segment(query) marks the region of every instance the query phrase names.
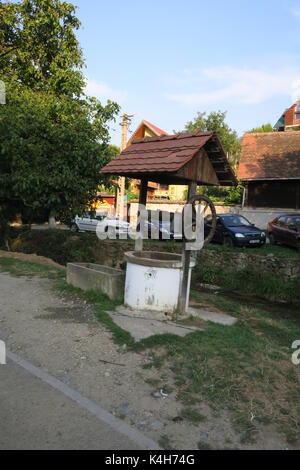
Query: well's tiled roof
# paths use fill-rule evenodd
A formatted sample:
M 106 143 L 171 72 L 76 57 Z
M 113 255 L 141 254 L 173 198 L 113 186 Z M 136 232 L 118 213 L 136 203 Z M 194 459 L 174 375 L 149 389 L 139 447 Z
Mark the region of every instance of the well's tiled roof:
M 300 132 L 294 131 L 288 132 L 254 133 L 245 134 L 243 138 L 241 156 L 238 173 L 238 178 L 242 180 L 284 179 L 291 179 L 300 178 Z
M 235 177 L 216 133 L 212 132 L 204 132 L 198 131 L 193 133 L 180 133 L 175 135 L 146 138 L 134 141 L 131 146 L 127 147 L 123 152 L 102 169 L 102 173 L 134 177 L 148 176 L 150 180 L 156 175 L 163 174 L 175 174 L 195 157 L 198 152 L 204 147 L 218 177 L 221 184 L 223 180 L 235 185 Z

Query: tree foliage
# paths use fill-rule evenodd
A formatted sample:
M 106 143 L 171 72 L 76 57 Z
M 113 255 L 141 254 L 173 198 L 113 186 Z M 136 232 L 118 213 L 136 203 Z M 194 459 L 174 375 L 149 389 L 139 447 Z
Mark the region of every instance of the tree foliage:
M 4 80 L 7 90 L 6 105 L 0 105 L 0 206 L 1 220 L 8 220 L 13 208 L 33 215 L 42 210 L 49 214 L 54 211 L 57 215 L 72 214 L 81 211 L 95 194 L 102 181 L 100 169 L 110 158 L 108 122 L 115 118 L 120 106 L 112 102 L 102 105 L 96 98 L 88 97 L 84 94 L 85 79 L 82 70 L 84 63 L 80 46 L 76 37 L 76 31 L 80 26 L 73 4 L 59 0 L 23 0 L 17 3 L 0 2 L 0 80 Z
M 250 133 L 262 133 L 273 132 L 273 128 L 271 124 L 269 123 L 265 123 L 267 124 L 262 124 L 261 126 L 254 128 L 253 129 L 248 132 Z
M 16 80 L 33 90 L 52 91 L 59 94 L 80 96 L 84 83 L 84 78 L 81 69 L 84 64 L 81 50 L 75 32 L 80 26 L 80 22 L 75 14 L 75 8 L 72 4 L 58 0 L 24 0 L 18 3 L 4 3 L 0 1 L 0 66 L 1 74 L 6 80 Z
M 205 112 L 198 112 L 196 117 L 185 125 L 185 132 L 193 132 L 198 130 L 207 131 L 216 131 L 222 143 L 224 149 L 234 170 L 237 170 L 238 164 L 240 159 L 241 147 L 241 141 L 237 135 L 236 131 L 232 130 L 226 122 L 226 112 L 216 111 L 208 114 Z M 237 188 L 233 187 L 228 188 L 222 187 L 202 186 L 198 189 L 198 193 L 208 196 L 214 201 L 221 201 L 227 204 L 240 204 L 242 200 L 242 196 L 243 190 L 240 184 Z
M 9 86 L 6 105 L 0 108 L 0 146 L 1 150 L 0 171 L 0 198 L 20 201 L 34 212 L 42 209 L 63 216 L 66 212 L 73 213 L 80 211 L 96 194 L 99 183 L 101 167 L 111 159 L 106 146 L 109 140 L 109 131 L 106 122 L 113 118 L 118 108 L 116 104 L 109 103 L 104 107 L 94 99 L 75 100 L 67 96 L 57 98 L 55 94 L 33 91 L 27 88 Z
M 225 151 L 228 155 L 230 161 L 235 167 L 239 161 L 241 149 L 241 143 L 236 131 L 232 130 L 225 121 L 227 113 L 220 111 L 208 113 L 208 116 L 206 112 L 198 112 L 196 117 L 191 121 L 186 124 L 185 129 L 186 132 L 191 132 L 199 130 L 208 131 L 215 131 L 217 132 L 222 143 Z

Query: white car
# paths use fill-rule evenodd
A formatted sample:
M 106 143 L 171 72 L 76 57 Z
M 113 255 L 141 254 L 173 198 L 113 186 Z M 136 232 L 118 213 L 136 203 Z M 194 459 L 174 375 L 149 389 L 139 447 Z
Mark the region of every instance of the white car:
M 98 226 L 98 232 L 101 232 L 111 234 L 119 234 L 124 233 L 128 234 L 130 230 L 130 224 L 124 221 L 120 221 L 104 213 L 93 211 L 89 211 L 80 216 L 76 216 L 71 225 L 70 230 L 74 232 L 83 231 L 89 231 L 96 232 Z

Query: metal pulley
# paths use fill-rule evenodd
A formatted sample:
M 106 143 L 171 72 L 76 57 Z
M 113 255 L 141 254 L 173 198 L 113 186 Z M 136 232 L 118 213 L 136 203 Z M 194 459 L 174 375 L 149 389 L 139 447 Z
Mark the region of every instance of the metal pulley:
M 214 204 L 208 197 L 201 195 L 195 195 L 190 197 L 183 210 L 184 244 L 184 249 L 187 251 L 198 251 L 211 242 L 215 233 L 217 220 L 216 211 Z M 210 231 L 206 237 L 204 233 L 204 227 L 205 219 L 210 218 Z M 192 222 L 188 224 L 185 224 L 186 217 L 186 213 L 188 210 L 192 212 L 187 215 Z

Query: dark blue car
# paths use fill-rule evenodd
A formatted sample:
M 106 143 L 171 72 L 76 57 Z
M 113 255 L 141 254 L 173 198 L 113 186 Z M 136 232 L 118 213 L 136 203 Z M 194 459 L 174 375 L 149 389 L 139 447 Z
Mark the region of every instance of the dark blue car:
M 257 246 L 259 247 L 265 244 L 266 240 L 266 236 L 265 232 L 258 228 L 253 224 L 251 224 L 244 216 L 233 214 L 217 214 L 217 222 L 216 231 L 212 241 L 216 243 L 223 244 L 231 247 L 236 246 L 240 247 L 251 246 Z M 209 216 L 205 221 L 205 234 L 207 235 L 211 226 L 211 219 Z

